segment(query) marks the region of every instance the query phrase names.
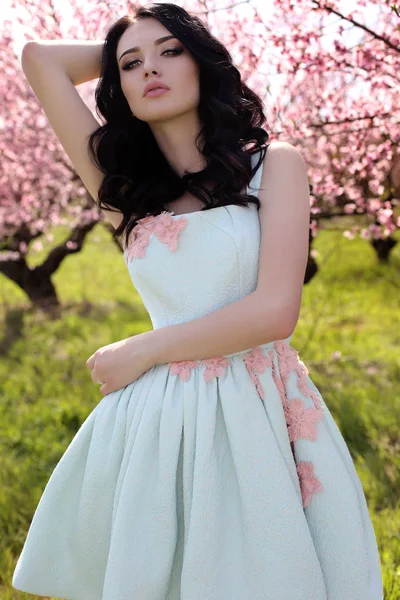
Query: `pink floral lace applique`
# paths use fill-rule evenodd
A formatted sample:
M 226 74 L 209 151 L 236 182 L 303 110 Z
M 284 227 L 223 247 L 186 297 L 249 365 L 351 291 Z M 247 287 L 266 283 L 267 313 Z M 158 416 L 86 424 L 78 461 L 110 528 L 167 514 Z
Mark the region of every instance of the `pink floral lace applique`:
M 145 255 L 145 250 L 149 242 L 149 238 L 154 229 L 156 224 L 154 216 L 150 215 L 139 220 L 138 221 L 130 235 L 127 250 L 127 260 L 131 260 L 134 258 L 143 258 Z
M 317 433 L 317 423 L 322 419 L 323 415 L 322 411 L 312 407 L 306 408 L 304 401 L 300 398 L 296 398 L 288 402 L 284 408 L 290 441 L 293 442 L 301 438 L 308 439 L 312 441 L 316 441 Z
M 264 391 L 259 381 L 258 374 L 265 372 L 266 368 L 271 366 L 271 362 L 269 356 L 265 354 L 260 346 L 257 346 L 251 350 L 243 355 L 243 360 L 253 382 L 261 399 L 264 399 Z
M 171 213 L 165 211 L 158 215 L 154 230 L 160 241 L 167 244 L 169 250 L 174 251 L 177 249 L 178 239 L 178 235 L 185 227 L 187 223 L 187 218 L 183 216 L 177 219 L 174 219 Z
M 322 486 L 319 480 L 314 474 L 314 466 L 312 462 L 306 461 L 300 461 L 296 466 L 298 475 L 302 498 L 303 507 L 307 507 L 311 500 L 313 495 L 318 492 L 322 491 Z
M 209 382 L 212 378 L 221 376 L 225 373 L 225 369 L 229 366 L 230 362 L 229 358 L 223 356 L 219 356 L 208 359 L 201 360 L 201 363 L 206 367 L 203 374 L 205 382 Z
M 198 361 L 192 360 L 185 360 L 181 361 L 177 361 L 168 363 L 170 370 L 170 374 L 175 375 L 179 375 L 180 379 L 186 382 L 190 377 L 191 373 L 191 369 L 192 369 L 198 366 Z
M 303 508 L 309 504 L 313 495 L 323 489 L 322 484 L 314 474 L 314 464 L 309 461 L 296 461 L 295 442 L 301 438 L 316 441 L 317 437 L 317 424 L 323 417 L 324 412 L 320 397 L 307 386 L 308 369 L 300 359 L 296 350 L 284 341 L 276 341 L 274 345 L 278 361 L 279 375 L 278 375 L 272 351 L 270 353 L 272 368 L 272 376 L 281 397 L 290 441 L 298 475 L 302 498 Z M 303 398 L 294 398 L 289 401 L 287 397 L 287 388 L 289 377 L 292 371 L 296 372 L 299 389 L 304 396 L 311 397 L 315 407 L 307 408 Z
M 283 341 L 276 341 L 274 344 L 278 356 L 279 370 L 284 386 L 286 387 L 290 373 L 292 370 L 297 374 L 299 389 L 304 395 L 312 398 L 316 408 L 322 408 L 322 404 L 319 395 L 312 390 L 308 388 L 306 379 L 309 373 L 307 368 L 303 361 L 301 361 L 297 351 L 287 343 Z
M 127 260 L 131 260 L 134 258 L 143 258 L 145 255 L 145 250 L 148 246 L 150 235 L 155 234 L 160 241 L 167 244 L 169 250 L 174 251 L 177 249 L 178 239 L 179 232 L 183 230 L 186 225 L 187 221 L 186 217 L 182 217 L 175 220 L 170 212 L 164 211 L 157 215 L 150 215 L 139 220 L 138 221 L 131 234 L 127 250 Z
M 288 401 L 286 397 L 286 393 L 284 384 L 281 378 L 277 375 L 276 370 L 274 359 L 274 352 L 270 351 L 268 354 L 270 358 L 270 361 L 272 369 L 272 377 L 279 392 L 285 413 L 288 408 Z

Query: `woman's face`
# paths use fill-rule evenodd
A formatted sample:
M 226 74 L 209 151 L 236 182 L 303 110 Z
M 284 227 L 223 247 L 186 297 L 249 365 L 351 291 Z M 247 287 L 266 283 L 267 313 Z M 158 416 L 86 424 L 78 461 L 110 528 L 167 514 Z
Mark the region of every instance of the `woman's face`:
M 120 74 L 121 87 L 134 116 L 143 121 L 150 123 L 164 122 L 198 108 L 200 97 L 200 86 L 198 65 L 184 45 L 176 38 L 169 39 L 157 44 L 156 40 L 163 37 L 173 35 L 157 19 L 147 18 L 136 22 L 125 30 L 118 43 L 116 57 Z M 159 96 L 144 96 L 144 89 L 147 83 L 158 80 L 171 88 Z M 140 47 L 137 51 L 124 53 L 134 47 Z

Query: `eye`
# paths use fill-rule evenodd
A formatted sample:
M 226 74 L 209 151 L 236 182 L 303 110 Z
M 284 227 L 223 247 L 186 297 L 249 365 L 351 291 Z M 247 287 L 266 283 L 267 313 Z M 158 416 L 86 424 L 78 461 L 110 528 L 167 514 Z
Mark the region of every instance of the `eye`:
M 164 51 L 162 54 L 163 55 L 170 52 L 174 55 L 178 55 L 182 53 L 183 52 L 183 48 L 176 48 L 172 49 L 172 48 Z M 135 59 L 135 60 L 125 63 L 124 67 L 122 67 L 122 70 L 131 70 L 132 65 L 134 65 L 134 63 L 137 63 L 139 59 Z

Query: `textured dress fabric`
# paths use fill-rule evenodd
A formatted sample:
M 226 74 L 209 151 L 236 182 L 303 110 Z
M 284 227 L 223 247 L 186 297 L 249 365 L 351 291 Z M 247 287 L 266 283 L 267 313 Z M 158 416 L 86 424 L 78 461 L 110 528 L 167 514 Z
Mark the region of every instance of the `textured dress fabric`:
M 362 487 L 346 442 L 306 367 L 290 343 L 292 336 L 238 352 L 201 360 L 191 360 L 155 365 L 128 386 L 105 395 L 84 421 L 51 474 L 36 509 L 12 578 L 13 588 L 34 594 L 73 600 L 383 600 L 380 560 L 376 539 Z M 132 280 L 150 316 L 154 329 L 195 319 L 241 298 L 256 290 L 261 230 L 257 206 L 232 205 L 178 215 L 168 211 L 142 219 L 133 231 L 123 257 Z M 262 170 L 262 162 L 247 191 L 258 196 Z

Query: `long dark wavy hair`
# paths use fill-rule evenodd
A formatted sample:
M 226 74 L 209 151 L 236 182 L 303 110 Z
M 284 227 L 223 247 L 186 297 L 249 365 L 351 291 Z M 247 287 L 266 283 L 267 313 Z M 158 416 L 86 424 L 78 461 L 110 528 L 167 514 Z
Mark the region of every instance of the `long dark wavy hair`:
M 199 18 L 173 3 L 154 3 L 136 9 L 134 14 L 121 17 L 108 30 L 103 47 L 101 72 L 95 93 L 97 114 L 106 122 L 91 134 L 88 141 L 89 153 L 93 162 L 105 174 L 98 192 L 99 207 L 108 210 L 116 209 L 124 215 L 121 224 L 113 233 L 114 238 L 125 232 L 125 248 L 130 234 L 139 219 L 149 215 L 156 215 L 166 209 L 164 205 L 180 197 L 187 191 L 202 201 L 205 210 L 220 206 L 255 203 L 259 210 L 260 202 L 256 196 L 240 192 L 247 187 L 265 155 L 269 134 L 262 127 L 266 120 L 261 99 L 242 81 L 239 70 L 234 66 L 229 51 L 210 32 Z M 176 36 L 197 61 L 200 75 L 200 97 L 198 112 L 201 129 L 194 141 L 207 166 L 201 171 L 191 173 L 186 171 L 182 178 L 173 170 L 160 149 L 148 124 L 133 115 L 121 87 L 116 51 L 119 40 L 125 30 L 137 20 L 154 17 Z M 252 169 L 250 153 L 260 152 L 260 159 Z M 203 184 L 209 180 L 216 184 L 211 192 Z M 251 143 L 251 151 L 245 150 Z

